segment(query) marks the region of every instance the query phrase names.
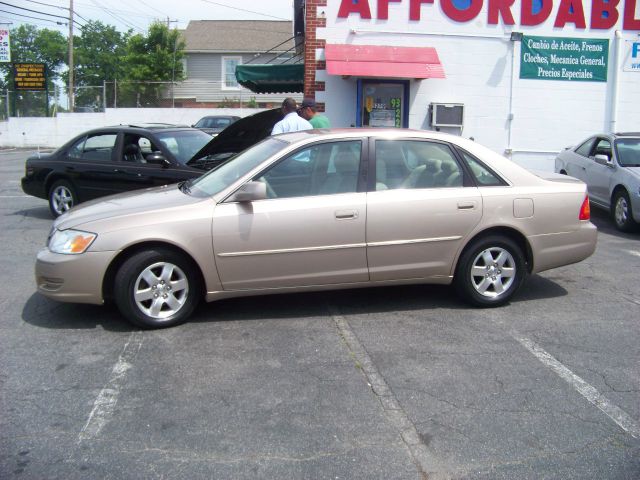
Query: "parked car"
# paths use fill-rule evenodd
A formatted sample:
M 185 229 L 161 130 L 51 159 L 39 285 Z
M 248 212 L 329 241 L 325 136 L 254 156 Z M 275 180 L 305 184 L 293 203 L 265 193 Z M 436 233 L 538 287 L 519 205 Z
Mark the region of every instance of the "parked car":
M 218 134 L 223 130 L 241 118 L 237 116 L 227 116 L 216 115 L 212 116 L 207 116 L 200 119 L 197 123 L 193 125 L 194 128 L 198 128 L 204 132 L 214 136 Z
M 36 263 L 37 290 L 44 295 L 58 301 L 100 304 L 113 298 L 124 317 L 142 327 L 166 327 L 186 321 L 202 297 L 209 301 L 231 297 L 300 291 L 421 283 L 454 284 L 465 300 L 480 307 L 504 305 L 515 294 L 527 275 L 580 261 L 594 253 L 597 231 L 589 220 L 589 203 L 584 182 L 550 172 L 547 179 L 533 174 L 472 141 L 446 134 L 398 129 L 347 129 L 322 132 L 315 130 L 283 134 L 266 139 L 201 177 L 178 184 L 101 199 L 77 207 L 55 220 L 45 249 L 39 252 Z
M 598 134 L 590 137 L 575 147 L 569 147 L 558 155 L 555 161 L 556 172 L 576 177 L 587 184 L 591 201 L 596 205 L 610 211 L 616 226 L 619 230 L 627 232 L 635 230 L 640 223 L 640 133 L 611 133 L 609 134 Z
M 22 179 L 22 189 L 27 194 L 48 200 L 51 212 L 56 217 L 67 211 L 76 204 L 103 196 L 126 191 L 174 183 L 197 177 L 269 135 L 272 127 L 283 116 L 278 108 L 259 113 L 245 118 L 214 139 L 200 130 L 188 127 L 163 124 L 152 124 L 106 127 L 92 130 L 76 137 L 51 154 L 40 154 L 27 158 L 25 168 L 25 175 Z

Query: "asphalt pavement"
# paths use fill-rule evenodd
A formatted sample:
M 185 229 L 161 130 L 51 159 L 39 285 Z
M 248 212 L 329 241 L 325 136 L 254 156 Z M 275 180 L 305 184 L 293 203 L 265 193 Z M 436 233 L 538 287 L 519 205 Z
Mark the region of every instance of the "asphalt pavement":
M 593 209 L 593 222 L 600 228 L 596 253 L 584 262 L 532 276 L 510 305 L 496 309 L 473 309 L 462 303 L 448 286 L 412 286 L 232 299 L 201 305 L 189 324 L 166 330 L 141 332 L 125 322 L 114 308 L 56 303 L 35 293 L 33 270 L 36 252 L 43 247 L 52 220 L 45 200 L 25 196 L 18 185 L 24 169 L 25 151 L 0 151 L 0 259 L 0 479 L 164 479 L 640 479 L 640 234 L 619 234 L 604 213 Z

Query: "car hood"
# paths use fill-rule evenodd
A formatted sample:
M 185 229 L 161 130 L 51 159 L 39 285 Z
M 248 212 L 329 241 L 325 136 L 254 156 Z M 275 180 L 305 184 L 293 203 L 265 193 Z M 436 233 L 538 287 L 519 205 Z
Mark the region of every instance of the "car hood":
M 155 212 L 168 208 L 174 209 L 202 201 L 202 199 L 191 196 L 182 192 L 177 184 L 163 186 L 113 195 L 82 203 L 56 219 L 53 226 L 61 230 L 77 227 L 81 225 L 102 220 L 107 218 L 112 219 L 116 217 L 134 216 L 138 214 Z
M 199 159 L 210 156 L 233 153 L 238 153 L 252 146 L 270 135 L 274 125 L 283 118 L 281 109 L 271 109 L 240 119 L 227 127 L 207 144 L 189 160 L 188 165 L 194 166 Z

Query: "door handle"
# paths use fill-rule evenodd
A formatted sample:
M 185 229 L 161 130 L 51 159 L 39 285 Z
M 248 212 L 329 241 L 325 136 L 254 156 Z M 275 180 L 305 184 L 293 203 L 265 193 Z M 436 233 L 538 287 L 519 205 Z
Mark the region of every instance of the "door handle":
M 353 219 L 357 219 L 358 217 L 358 211 L 354 210 L 340 210 L 335 212 L 335 218 L 339 220 Z
M 460 210 L 470 210 L 475 209 L 476 204 L 473 202 L 463 203 L 459 202 L 456 207 Z

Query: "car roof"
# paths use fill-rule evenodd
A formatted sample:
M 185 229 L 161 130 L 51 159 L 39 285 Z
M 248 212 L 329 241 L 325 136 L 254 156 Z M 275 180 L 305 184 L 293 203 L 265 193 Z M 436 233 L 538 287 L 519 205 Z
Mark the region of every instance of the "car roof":
M 162 123 L 139 123 L 141 124 L 115 125 L 95 128 L 85 132 L 82 134 L 96 133 L 106 131 L 119 131 L 128 132 L 126 131 L 135 132 L 142 130 L 147 131 L 170 131 L 193 130 L 199 130 L 187 125 L 170 124 Z

